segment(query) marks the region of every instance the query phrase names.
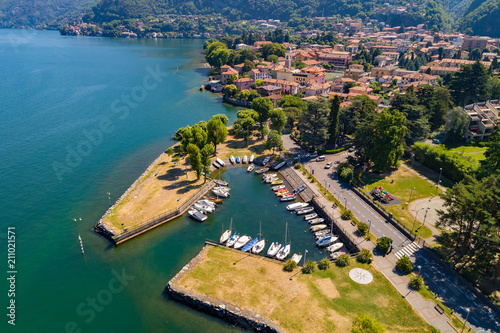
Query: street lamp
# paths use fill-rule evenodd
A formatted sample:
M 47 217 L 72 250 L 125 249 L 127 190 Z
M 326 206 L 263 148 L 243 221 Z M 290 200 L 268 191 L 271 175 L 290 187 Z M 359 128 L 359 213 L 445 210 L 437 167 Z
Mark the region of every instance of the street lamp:
M 466 326 L 469 314 L 470 314 L 470 310 L 471 309 L 467 308 L 465 309 L 467 313 L 463 328 L 461 332 L 462 333 L 464 330 Z
M 419 266 L 421 265 L 417 266 L 419 270 L 419 275 L 421 278 L 421 266 Z
M 412 152 L 411 157 L 412 167 L 413 169 L 414 158 L 415 156 Z
M 427 214 L 430 209 L 430 207 L 427 207 L 423 222 L 422 227 L 425 225 L 425 222 Z
M 345 203 L 344 207 L 347 211 L 347 199 L 348 198 L 344 197 Z
M 366 220 L 369 222 L 368 237 L 369 236 L 371 227 L 371 220 L 370 219 Z
M 306 255 L 308 252 L 308 251 L 306 248 L 304 255 L 304 265 L 305 267 L 306 259 Z
M 413 190 L 415 190 L 415 188 L 414 186 L 411 190 L 410 197 L 408 204 L 411 203 L 411 199 Z
M 426 208 L 425 207 L 420 209 L 416 212 L 414 221 L 412 229 L 412 234 L 414 233 L 414 229 L 418 213 L 422 210 Z
M 438 184 L 437 182 L 436 187 L 435 196 L 437 196 L 438 188 L 438 186 L 441 182 L 441 180 L 438 180 Z

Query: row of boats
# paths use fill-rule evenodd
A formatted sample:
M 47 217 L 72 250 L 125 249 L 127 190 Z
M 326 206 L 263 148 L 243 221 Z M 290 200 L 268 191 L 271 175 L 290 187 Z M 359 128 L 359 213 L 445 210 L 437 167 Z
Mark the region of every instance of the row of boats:
M 189 209 L 188 214 L 194 219 L 198 221 L 203 222 L 207 219 L 207 214 L 209 213 L 213 213 L 217 207 L 217 203 L 208 199 L 201 199 L 203 200 L 199 200 Z
M 259 237 L 253 238 L 247 235 L 243 235 L 233 232 L 232 223 L 232 219 L 231 221 L 230 228 L 223 232 L 219 240 L 220 244 L 224 244 L 228 247 L 232 247 L 236 249 L 241 249 L 242 252 L 250 252 L 256 254 L 260 254 L 264 249 L 267 241 L 262 237 L 261 224 L 258 236 Z M 286 223 L 285 232 L 285 241 L 283 245 L 278 242 L 272 242 L 267 251 L 266 255 L 271 258 L 274 258 L 278 260 L 284 260 L 290 255 L 291 247 L 291 243 L 288 238 L 288 223 Z M 291 259 L 298 264 L 302 258 L 302 254 L 294 254 Z
M 231 164 L 236 164 L 234 163 L 241 164 L 246 164 L 248 163 L 253 164 L 255 158 L 253 154 L 252 154 L 249 159 L 246 154 L 241 159 L 239 155 L 235 158 L 232 154 L 229 159 L 229 160 Z

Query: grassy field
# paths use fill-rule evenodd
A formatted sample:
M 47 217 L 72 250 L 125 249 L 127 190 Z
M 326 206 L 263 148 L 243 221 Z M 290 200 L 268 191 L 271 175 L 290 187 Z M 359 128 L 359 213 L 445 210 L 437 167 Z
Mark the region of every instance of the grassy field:
M 414 217 L 408 210 L 408 205 L 410 201 L 410 193 L 411 195 L 411 201 L 429 197 L 435 196 L 436 192 L 435 184 L 428 182 L 406 168 L 400 167 L 399 169 L 379 175 L 370 173 L 364 173 L 364 181 L 366 185 L 365 193 L 369 193 L 374 187 L 382 187 L 402 202 L 401 204 L 384 207 L 386 210 L 391 213 L 402 222 L 405 226 L 411 230 L 414 221 Z M 417 228 L 422 225 L 418 221 L 414 229 L 418 229 L 417 234 L 424 238 L 432 236 L 431 230 L 426 227 Z M 439 188 L 437 194 L 442 192 Z
M 344 268 L 332 267 L 326 271 L 317 271 L 310 275 L 301 274 L 298 268 L 290 273 L 282 271 L 282 265 L 262 257 L 252 256 L 232 250 L 212 246 L 203 255 L 203 261 L 178 282 L 179 286 L 203 294 L 229 302 L 241 308 L 251 310 L 263 315 L 276 323 L 287 332 L 350 332 L 353 319 L 360 313 L 370 314 L 384 326 L 388 332 L 430 332 L 430 327 L 425 322 L 401 296 L 379 271 L 370 265 L 353 264 Z M 370 271 L 375 279 L 368 285 L 357 284 L 349 278 L 348 273 L 353 267 L 361 267 Z
M 229 158 L 231 155 L 243 157 L 245 155 L 247 155 L 249 159 L 251 155 L 254 154 L 255 158 L 263 156 L 272 155 L 273 151 L 265 149 L 265 140 L 260 139 L 255 137 L 254 136 L 247 141 L 240 138 L 235 137 L 232 133 L 232 129 L 229 129 L 229 134 L 225 143 L 218 146 L 217 151 L 217 157 L 222 158 Z M 278 154 L 276 152 L 272 157 L 277 160 Z
M 470 158 L 476 160 L 483 160 L 485 159 L 484 152 L 485 152 L 487 148 L 485 147 L 466 146 L 450 147 L 445 146 L 446 149 L 452 152 L 454 152 Z

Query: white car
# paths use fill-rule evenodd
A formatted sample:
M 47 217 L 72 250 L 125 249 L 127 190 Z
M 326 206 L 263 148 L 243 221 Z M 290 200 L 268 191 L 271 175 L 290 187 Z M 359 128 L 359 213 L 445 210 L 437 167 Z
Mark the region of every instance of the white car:
M 316 162 L 324 161 L 325 160 L 325 156 L 320 156 L 316 158 Z
M 332 162 L 328 162 L 325 166 L 325 169 L 330 169 L 332 166 Z

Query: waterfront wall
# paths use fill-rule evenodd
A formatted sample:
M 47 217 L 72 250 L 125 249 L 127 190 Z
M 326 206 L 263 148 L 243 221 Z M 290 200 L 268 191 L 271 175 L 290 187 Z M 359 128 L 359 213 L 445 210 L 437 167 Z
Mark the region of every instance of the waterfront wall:
M 229 104 L 235 105 L 236 106 L 240 106 L 250 108 L 251 106 L 251 102 L 246 100 L 240 100 L 231 98 L 227 95 L 224 95 L 223 97 L 223 101 Z
M 275 333 L 285 333 L 280 327 L 268 319 L 252 311 L 242 309 L 230 303 L 204 295 L 195 293 L 179 286 L 177 282 L 193 269 L 196 265 L 202 261 L 202 255 L 211 245 L 206 243 L 202 250 L 186 265 L 168 283 L 165 289 L 165 293 L 174 300 L 223 320 L 237 326 L 254 332 Z

